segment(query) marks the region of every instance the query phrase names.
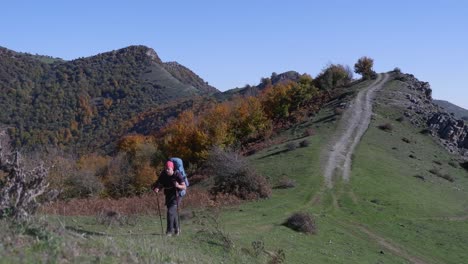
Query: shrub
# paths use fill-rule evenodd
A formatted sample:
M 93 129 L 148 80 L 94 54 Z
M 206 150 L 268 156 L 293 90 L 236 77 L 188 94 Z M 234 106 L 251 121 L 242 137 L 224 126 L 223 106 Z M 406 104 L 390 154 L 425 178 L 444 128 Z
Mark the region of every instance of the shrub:
M 464 162 L 461 162 L 459 163 L 461 167 L 468 171 L 468 161 Z
M 98 195 L 103 189 L 103 186 L 99 179 L 96 176 L 94 171 L 88 170 L 74 170 L 69 173 L 68 177 L 65 181 L 65 187 L 62 194 L 62 198 L 90 197 Z
M 310 144 L 311 143 L 307 140 L 302 140 L 299 144 L 300 147 L 308 147 Z
M 367 79 L 368 80 L 373 78 L 376 74 L 373 70 L 373 59 L 364 56 L 359 59 L 354 66 L 355 72 L 362 75 L 363 79 Z
M 219 212 L 219 210 L 215 210 L 205 213 L 198 213 L 194 219 L 194 223 L 196 223 L 203 228 L 197 232 L 197 239 L 203 242 L 208 242 L 212 244 L 221 245 L 225 251 L 229 251 L 233 249 L 235 245 L 233 240 L 230 234 L 222 227 Z
M 431 130 L 426 128 L 427 129 L 423 129 L 418 133 L 425 135 L 427 135 L 431 134 Z
M 112 210 L 104 210 L 100 212 L 99 212 L 97 216 L 96 217 L 96 222 L 102 225 L 109 225 L 116 224 L 120 222 L 121 217 L 120 213 L 117 212 Z
M 451 175 L 447 174 L 440 174 L 442 175 L 437 175 L 440 177 L 444 179 L 449 181 L 450 182 L 454 182 L 455 180 Z
M 402 141 L 409 144 L 410 142 L 411 144 L 411 140 L 405 137 L 404 138 L 403 136 Z
M 48 175 L 48 170 L 42 161 L 32 160 L 25 160 L 18 151 L 13 151 L 10 145 L 10 139 L 5 131 L 0 130 L 0 170 L 6 173 L 5 177 L 0 183 L 0 218 L 6 217 L 10 217 L 16 221 L 22 222 L 27 220 L 30 216 L 34 214 L 41 203 L 38 198 L 47 194 L 50 198 L 52 193 L 47 193 L 47 184 L 46 179 Z M 46 200 L 48 196 L 43 199 Z
M 448 174 L 444 174 L 439 170 L 434 168 L 434 169 L 429 170 L 430 173 L 436 175 L 436 176 L 444 179 L 449 181 L 450 182 L 454 182 L 455 179 L 450 175 Z
M 285 176 L 281 178 L 278 184 L 275 188 L 279 189 L 283 189 L 292 188 L 296 187 L 296 181 Z
M 378 126 L 378 128 L 384 131 L 390 132 L 393 131 L 393 127 L 392 124 L 388 123 L 384 124 L 382 124 Z
M 345 110 L 344 109 L 340 107 L 336 107 L 334 110 L 335 115 L 341 115 L 343 114 Z
M 402 117 L 398 117 L 396 120 L 396 121 L 401 122 L 403 122 L 405 120 L 404 116 L 400 116 Z
M 103 181 L 107 194 L 115 198 L 127 196 L 132 195 L 136 193 L 135 182 L 135 176 L 134 171 L 131 165 L 127 154 L 120 153 L 110 161 L 106 169 L 101 177 Z
M 288 151 L 291 151 L 296 149 L 297 147 L 297 143 L 295 142 L 290 142 L 286 144 L 286 147 Z
M 453 161 L 449 161 L 448 164 L 454 168 L 458 168 L 458 167 L 457 163 Z
M 304 136 L 311 136 L 315 135 L 315 130 L 313 128 L 309 128 L 304 131 Z
M 234 152 L 224 151 L 218 148 L 214 148 L 210 153 L 205 165 L 207 172 L 214 177 L 214 186 L 211 191 L 216 194 L 220 193 L 231 194 L 243 199 L 251 199 L 266 198 L 271 195 L 271 188 L 266 179 L 255 171 L 242 156 Z
M 416 176 L 412 176 L 423 181 L 425 181 L 425 177 L 420 175 L 414 175 Z
M 352 71 L 350 70 L 348 66 L 344 66 L 339 64 L 335 65 L 336 64 L 330 64 L 324 69 L 322 71 L 314 80 L 314 84 L 321 90 L 330 90 L 334 88 L 348 85 L 352 79 L 353 75 Z
M 308 234 L 315 234 L 317 230 L 316 231 L 316 226 L 315 219 L 310 214 L 299 212 L 300 213 L 295 213 L 286 220 L 283 224 L 283 225 L 292 229 L 296 231 Z

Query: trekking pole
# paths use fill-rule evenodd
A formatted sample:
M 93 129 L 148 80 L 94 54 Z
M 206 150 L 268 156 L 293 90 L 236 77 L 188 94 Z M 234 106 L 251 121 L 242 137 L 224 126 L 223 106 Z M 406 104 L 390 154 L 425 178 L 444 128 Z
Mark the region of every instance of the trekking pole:
M 178 233 L 180 236 L 181 230 L 181 225 L 179 211 L 179 197 L 178 190 L 176 190 L 176 195 L 177 209 L 178 225 Z
M 160 219 L 161 227 L 161 233 L 162 235 L 164 234 L 163 227 L 162 218 L 159 202 L 159 192 L 157 192 L 157 198 L 158 210 Z

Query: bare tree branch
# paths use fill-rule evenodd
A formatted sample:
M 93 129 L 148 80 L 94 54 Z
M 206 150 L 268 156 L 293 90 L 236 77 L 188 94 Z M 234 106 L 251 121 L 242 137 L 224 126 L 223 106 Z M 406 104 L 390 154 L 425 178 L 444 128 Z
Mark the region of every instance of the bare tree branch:
M 48 185 L 46 180 L 48 175 L 48 169 L 44 166 L 43 162 L 39 162 L 39 165 L 27 166 L 25 161 L 19 152 L 13 152 L 9 143 L 9 138 L 7 134 L 4 130 L 0 130 L 0 170 L 4 171 L 7 175 L 0 186 L 0 218 L 7 217 L 11 217 L 18 221 L 24 221 L 37 211 L 39 204 L 38 198 L 46 192 Z

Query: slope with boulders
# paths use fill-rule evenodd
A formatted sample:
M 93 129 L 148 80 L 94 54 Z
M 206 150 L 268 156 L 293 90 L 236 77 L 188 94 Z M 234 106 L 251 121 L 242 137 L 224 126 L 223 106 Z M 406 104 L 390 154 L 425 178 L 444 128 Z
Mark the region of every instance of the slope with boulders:
M 413 125 L 421 129 L 421 133 L 431 134 L 442 145 L 451 153 L 457 153 L 468 159 L 468 125 L 461 119 L 449 113 L 435 102 L 432 98 L 432 91 L 429 83 L 420 81 L 411 74 L 403 74 L 396 71 L 395 80 L 402 88 L 397 92 L 392 92 L 391 97 L 393 106 L 406 109 L 400 119 L 407 119 Z

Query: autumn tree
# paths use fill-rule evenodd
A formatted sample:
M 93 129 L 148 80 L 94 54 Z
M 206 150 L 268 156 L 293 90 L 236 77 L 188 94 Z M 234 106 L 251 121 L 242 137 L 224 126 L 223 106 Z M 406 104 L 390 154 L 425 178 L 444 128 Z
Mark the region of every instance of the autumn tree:
M 197 118 L 191 109 L 181 113 L 177 118 L 173 120 L 164 128 L 159 136 L 162 140 L 161 147 L 164 153 L 168 156 L 177 156 L 189 162 L 194 162 L 205 159 L 208 153 L 209 145 L 209 135 L 200 129 L 198 125 Z
M 147 189 L 155 180 L 158 169 L 161 169 L 158 166 L 164 158 L 153 137 L 140 135 L 127 135 L 119 141 L 118 148 L 119 151 L 126 154 L 129 160 L 131 168 L 133 172 L 134 177 L 129 184 L 132 184 L 136 191 Z
M 308 104 L 311 99 L 317 95 L 318 91 L 314 85 L 313 80 L 311 76 L 307 74 L 302 74 L 299 80 L 293 87 L 290 92 L 291 102 L 291 107 L 290 111 L 294 112 L 303 108 Z
M 318 89 L 314 86 L 312 77 L 304 73 L 297 82 L 291 82 L 293 81 L 279 83 L 269 88 L 265 89 L 261 95 L 261 100 L 266 114 L 270 119 L 278 121 L 297 117 L 297 114 L 310 107 L 311 100 L 318 95 Z
M 235 141 L 235 136 L 231 133 L 232 123 L 232 104 L 229 102 L 225 102 L 216 104 L 215 104 L 202 115 L 199 126 L 204 133 L 208 135 L 208 144 L 211 146 L 215 145 L 223 148 L 230 145 Z
M 367 79 L 365 80 L 371 79 L 376 74 L 373 70 L 373 59 L 365 56 L 359 59 L 354 66 L 355 72 L 362 75 L 363 79 Z
M 352 79 L 352 72 L 348 66 L 344 66 L 340 64 L 331 64 L 324 68 L 321 72 L 315 79 L 314 82 L 319 89 L 329 91 L 337 87 L 344 86 L 348 85 Z
M 249 97 L 245 98 L 239 98 L 233 103 L 235 104 L 233 114 L 233 126 L 232 130 L 236 139 L 240 142 L 243 143 L 250 141 L 250 140 L 260 138 L 266 135 L 271 128 L 271 121 L 267 117 L 263 108 L 261 101 L 256 97 Z
M 261 95 L 261 99 L 267 116 L 272 119 L 279 119 L 283 118 L 288 117 L 290 113 L 289 110 L 291 103 L 290 92 L 293 87 L 294 83 L 292 82 L 283 82 L 285 83 L 280 83 L 266 89 L 265 89 Z

